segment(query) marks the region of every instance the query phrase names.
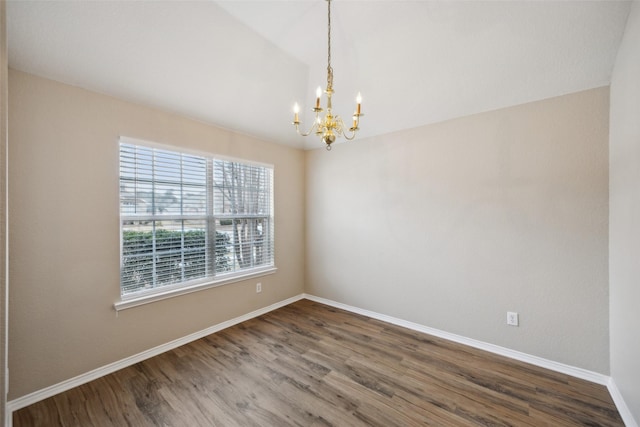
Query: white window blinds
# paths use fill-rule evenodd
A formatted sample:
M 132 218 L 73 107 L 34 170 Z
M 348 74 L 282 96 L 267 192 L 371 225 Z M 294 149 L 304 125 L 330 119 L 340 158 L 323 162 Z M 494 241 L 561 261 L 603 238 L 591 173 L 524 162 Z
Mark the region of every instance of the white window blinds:
M 221 277 L 243 274 L 254 269 L 274 266 L 273 199 L 273 171 L 271 167 L 190 154 L 123 142 L 120 147 L 121 283 L 121 294 L 125 297 L 163 288 L 187 286 Z

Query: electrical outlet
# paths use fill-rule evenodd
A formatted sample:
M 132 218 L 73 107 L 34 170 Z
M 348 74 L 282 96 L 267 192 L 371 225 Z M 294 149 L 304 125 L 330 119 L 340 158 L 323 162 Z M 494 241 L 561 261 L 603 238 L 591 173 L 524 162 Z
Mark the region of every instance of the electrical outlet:
M 258 293 L 262 292 L 262 286 L 261 282 L 258 282 L 256 285 L 256 293 Z
M 507 325 L 516 326 L 520 325 L 519 324 L 518 313 L 516 312 L 507 312 Z

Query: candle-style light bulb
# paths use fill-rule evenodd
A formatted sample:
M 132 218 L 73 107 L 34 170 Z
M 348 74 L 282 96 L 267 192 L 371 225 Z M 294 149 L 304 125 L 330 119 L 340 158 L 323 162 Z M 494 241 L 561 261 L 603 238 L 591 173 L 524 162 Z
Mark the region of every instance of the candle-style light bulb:
M 322 92 L 322 90 L 320 86 L 319 85 L 316 91 L 316 108 L 319 109 L 320 107 L 320 103 Z
M 294 124 L 297 123 L 299 123 L 299 114 L 300 108 L 297 102 L 294 105 L 293 109 L 294 113 Z
M 356 98 L 357 106 L 356 114 L 361 114 L 361 109 L 362 97 L 360 92 L 359 91 Z

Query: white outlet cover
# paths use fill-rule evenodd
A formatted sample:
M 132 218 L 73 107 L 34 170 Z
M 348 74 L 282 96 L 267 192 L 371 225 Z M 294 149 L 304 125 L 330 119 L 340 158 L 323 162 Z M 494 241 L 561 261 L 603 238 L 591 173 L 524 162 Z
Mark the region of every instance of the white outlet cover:
M 507 324 L 513 326 L 518 326 L 519 324 L 518 312 L 507 312 Z

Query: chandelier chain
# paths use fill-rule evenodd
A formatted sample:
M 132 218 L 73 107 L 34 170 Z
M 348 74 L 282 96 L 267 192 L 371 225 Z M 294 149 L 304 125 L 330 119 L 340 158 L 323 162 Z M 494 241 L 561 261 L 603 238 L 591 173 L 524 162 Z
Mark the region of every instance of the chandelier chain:
M 333 70 L 331 66 L 331 0 L 327 0 L 328 8 L 328 54 L 327 58 L 328 62 L 327 71 L 327 91 L 331 91 L 333 87 Z

